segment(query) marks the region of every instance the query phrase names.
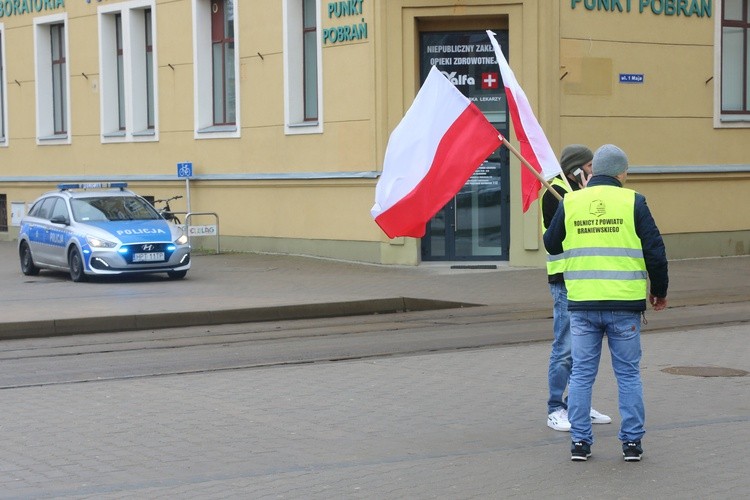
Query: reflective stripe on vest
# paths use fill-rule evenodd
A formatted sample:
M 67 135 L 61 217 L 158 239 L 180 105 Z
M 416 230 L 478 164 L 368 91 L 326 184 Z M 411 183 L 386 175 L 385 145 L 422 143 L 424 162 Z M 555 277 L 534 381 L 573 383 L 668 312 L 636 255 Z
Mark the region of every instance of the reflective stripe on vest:
M 628 301 L 645 299 L 647 274 L 640 240 L 636 234 L 634 217 L 635 191 L 612 186 L 594 186 L 568 194 L 564 199 L 566 236 L 563 242 L 565 269 L 564 273 L 569 301 L 582 301 L 623 300 Z
M 547 259 L 546 263 L 548 276 L 564 272 L 564 254 L 552 255 L 547 254 Z M 568 190 L 568 187 L 560 177 L 554 177 L 550 183 L 551 186 L 560 186 L 567 194 Z M 544 218 L 543 215 L 541 219 L 543 232 L 546 231 L 547 227 L 544 223 Z M 546 193 L 546 189 L 542 196 Z

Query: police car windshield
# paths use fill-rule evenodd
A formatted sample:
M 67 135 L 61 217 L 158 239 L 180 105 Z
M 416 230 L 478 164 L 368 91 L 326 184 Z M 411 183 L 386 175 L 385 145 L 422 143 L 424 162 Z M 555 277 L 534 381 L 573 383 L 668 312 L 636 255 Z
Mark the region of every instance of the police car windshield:
M 134 196 L 112 196 L 108 197 L 96 197 L 74 198 L 70 200 L 74 219 L 78 222 L 113 221 L 132 220 L 156 220 L 161 218 L 154 208 L 142 199 Z

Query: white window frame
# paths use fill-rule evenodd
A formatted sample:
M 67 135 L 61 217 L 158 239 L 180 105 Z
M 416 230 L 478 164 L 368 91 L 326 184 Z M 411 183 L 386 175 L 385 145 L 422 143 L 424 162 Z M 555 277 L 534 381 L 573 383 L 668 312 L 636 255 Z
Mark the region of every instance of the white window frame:
M 154 119 L 154 129 L 148 129 L 148 98 L 146 86 L 145 23 L 145 10 L 150 8 L 151 14 L 152 46 L 156 48 L 157 32 L 155 0 L 134 0 L 134 1 L 103 5 L 97 8 L 99 32 L 100 101 L 101 143 L 141 142 L 155 142 L 159 140 L 159 126 L 158 71 L 157 50 L 152 50 L 152 60 Z M 119 129 L 117 59 L 112 56 L 116 48 L 115 25 L 114 19 L 116 14 L 121 14 L 122 22 L 122 42 L 123 50 L 125 113 L 125 131 Z
M 235 113 L 235 125 L 228 125 L 214 126 L 213 117 L 213 82 L 211 30 L 211 0 L 192 0 L 193 16 L 194 105 L 194 138 L 203 139 L 239 138 L 241 134 L 240 53 L 240 35 L 241 31 L 240 20 L 239 0 L 231 0 L 233 5 L 234 25 Z
M 34 18 L 35 80 L 36 108 L 36 145 L 51 145 L 70 144 L 72 136 L 71 103 L 70 96 L 70 63 L 69 40 L 69 29 L 67 13 L 63 13 Z M 66 87 L 66 111 L 65 116 L 67 133 L 54 135 L 54 122 L 50 36 L 50 24 L 63 23 L 65 33 L 64 42 L 66 65 L 65 77 Z
M 722 98 L 722 76 L 721 72 L 723 51 L 722 40 L 723 0 L 717 0 L 714 4 L 714 97 L 713 124 L 715 128 L 750 128 L 750 113 L 744 114 L 736 114 L 728 115 L 722 114 L 721 106 Z
M 302 0 L 283 0 L 283 48 L 284 82 L 285 135 L 312 134 L 318 134 L 323 133 L 323 92 L 322 69 L 322 46 L 320 33 L 321 27 L 321 0 L 316 0 L 317 52 L 317 85 L 318 117 L 317 122 L 305 122 L 304 117 L 304 98 L 303 77 L 304 61 L 302 27 L 302 17 L 303 13 Z
M 9 139 L 8 127 L 7 92 L 8 88 L 6 82 L 7 79 L 6 72 L 5 34 L 4 23 L 0 23 L 0 100 L 1 98 L 0 107 L 2 108 L 2 112 L 0 115 L 1 124 L 0 131 L 0 147 L 7 147 Z

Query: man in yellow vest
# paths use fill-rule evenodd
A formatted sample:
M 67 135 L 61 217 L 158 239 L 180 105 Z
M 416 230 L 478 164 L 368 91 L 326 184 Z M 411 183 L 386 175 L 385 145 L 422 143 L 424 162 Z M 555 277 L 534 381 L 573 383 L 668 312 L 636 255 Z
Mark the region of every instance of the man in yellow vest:
M 565 393 L 570 377 L 572 364 L 571 351 L 570 322 L 567 307 L 567 292 L 563 275 L 564 260 L 558 256 L 548 256 L 547 265 L 549 287 L 553 302 L 553 337 L 548 367 L 548 383 L 549 395 L 547 403 L 547 426 L 555 430 L 566 432 L 570 430 Z M 550 182 L 552 188 L 564 197 L 569 192 L 568 183 L 573 191 L 583 189 L 591 176 L 593 153 L 586 145 L 570 144 L 562 150 L 560 161 L 562 173 L 569 180 L 567 185 L 559 175 Z M 543 230 L 547 228 L 559 205 L 558 199 L 547 190 L 541 197 Z M 609 424 L 612 418 L 592 408 L 590 414 L 593 424 Z
M 568 309 L 570 314 L 573 364 L 569 388 L 568 412 L 571 425 L 571 460 L 584 462 L 590 455 L 594 438 L 589 414 L 593 387 L 600 360 L 603 336 L 606 335 L 618 388 L 618 398 L 621 423 L 618 435 L 625 461 L 640 461 L 643 451 L 641 440 L 645 432 L 645 413 L 640 372 L 641 347 L 640 338 L 640 318 L 646 308 L 646 299 L 657 312 L 667 307 L 668 265 L 663 240 L 643 196 L 622 186 L 627 177 L 628 160 L 621 148 L 608 144 L 598 149 L 593 156 L 593 175 L 586 188 L 566 195 L 544 235 L 545 247 L 550 255 L 564 254 L 564 276 L 568 293 Z

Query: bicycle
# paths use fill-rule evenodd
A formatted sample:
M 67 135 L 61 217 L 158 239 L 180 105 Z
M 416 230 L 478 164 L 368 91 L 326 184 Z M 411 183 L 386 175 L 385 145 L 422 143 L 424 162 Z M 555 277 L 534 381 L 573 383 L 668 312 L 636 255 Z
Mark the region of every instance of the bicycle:
M 154 206 L 158 203 L 164 203 L 164 207 L 160 209 L 157 209 L 159 214 L 166 220 L 173 223 L 177 225 L 181 225 L 181 221 L 171 210 L 169 203 L 174 200 L 182 198 L 184 196 L 178 195 L 167 199 L 154 200 Z

